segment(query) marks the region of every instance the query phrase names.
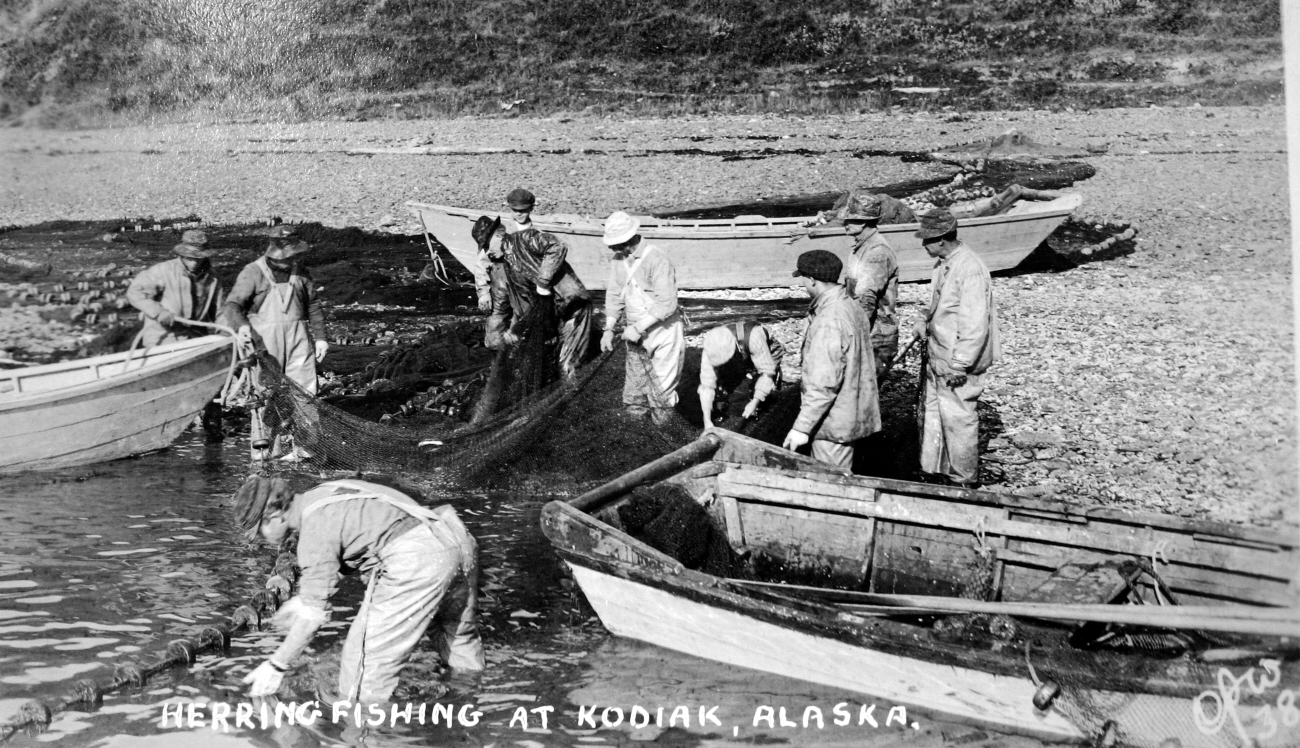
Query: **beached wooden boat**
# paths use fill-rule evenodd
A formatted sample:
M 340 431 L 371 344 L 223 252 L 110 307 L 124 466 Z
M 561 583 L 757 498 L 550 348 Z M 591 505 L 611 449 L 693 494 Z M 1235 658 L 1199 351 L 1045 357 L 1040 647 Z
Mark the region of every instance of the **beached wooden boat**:
M 233 347 L 229 336 L 213 335 L 141 350 L 0 372 L 0 472 L 60 468 L 111 460 L 168 446 L 221 389 L 230 369 Z
M 542 527 L 604 624 L 612 633 L 690 654 L 862 693 L 864 706 L 879 699 L 936 717 L 1052 740 L 1140 746 L 1243 746 L 1255 738 L 1260 746 L 1297 745 L 1300 716 L 1293 703 L 1300 684 L 1300 613 L 1296 604 L 1297 538 L 1261 529 L 985 492 L 855 476 L 729 432 L 710 430 L 699 441 L 571 502 L 553 501 L 543 509 Z M 619 505 L 628 502 L 631 487 L 665 479 L 705 506 L 745 570 L 723 577 L 693 570 L 621 529 Z M 978 600 L 963 597 L 963 580 L 982 567 L 991 593 Z M 1152 604 L 1102 604 L 1140 595 Z
M 791 273 L 799 253 L 814 249 L 826 249 L 848 259 L 855 241 L 840 225 L 804 226 L 813 219 L 746 216 L 723 220 L 672 220 L 640 215 L 642 236 L 668 254 L 675 265 L 678 288 L 687 289 L 782 287 L 792 285 Z M 1042 202 L 1020 201 L 1002 215 L 959 220 L 959 237 L 979 254 L 991 271 L 1013 268 L 1046 239 L 1082 202 L 1080 194 L 1067 194 L 1054 200 Z M 533 219 L 539 229 L 555 234 L 569 246 L 568 261 L 588 289 L 605 289 L 611 253 L 602 241 L 604 219 L 571 215 L 535 215 Z M 497 212 L 411 202 L 407 204 L 420 219 L 427 236 L 444 246 L 462 265 L 474 272 L 477 262 L 477 246 L 470 234 L 474 220 L 483 215 L 504 215 Z M 913 235 L 918 224 L 899 224 L 879 227 L 898 254 L 901 282 L 929 280 L 934 263 Z

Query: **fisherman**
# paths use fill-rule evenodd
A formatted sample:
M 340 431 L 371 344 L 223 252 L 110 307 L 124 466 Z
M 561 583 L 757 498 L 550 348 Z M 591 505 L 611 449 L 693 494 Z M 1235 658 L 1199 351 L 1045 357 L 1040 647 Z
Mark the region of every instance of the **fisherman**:
M 255 336 L 282 368 L 285 376 L 313 396 L 317 393 L 317 364 L 330 348 L 325 338 L 324 315 L 310 275 L 299 258 L 311 248 L 290 225 L 279 225 L 272 230 L 267 250 L 261 258 L 245 266 L 238 276 L 225 305 L 225 314 L 237 331 L 246 350 L 251 349 Z
M 751 320 L 742 320 L 734 323 L 713 328 L 704 335 L 698 391 L 705 428 L 712 428 L 715 397 L 719 391 L 726 393 L 733 392 L 741 379 L 756 377 L 752 397 L 743 410 L 740 417 L 747 419 L 753 416 L 762 402 L 781 384 L 781 363 L 784 353 L 783 347 L 767 327 Z M 725 405 L 727 397 L 725 393 L 721 399 Z
M 935 209 L 923 214 L 916 235 L 929 255 L 937 259 L 931 282 L 931 300 L 926 318 L 915 324 L 915 334 L 928 340 L 923 385 L 924 389 L 921 456 L 921 472 L 932 478 L 970 488 L 978 487 L 979 466 L 977 402 L 985 387 L 987 369 L 1000 359 L 1000 345 L 989 271 L 978 256 L 958 239 L 957 219 L 946 209 Z
M 379 704 L 391 698 L 400 670 L 434 618 L 440 622 L 435 635 L 444 664 L 456 671 L 482 671 L 486 665 L 476 621 L 477 585 L 477 544 L 450 505 L 429 509 L 399 490 L 372 482 L 344 480 L 326 482 L 295 496 L 284 479 L 252 476 L 236 494 L 237 520 L 251 542 L 259 535 L 276 548 L 291 530 L 297 533 L 297 562 L 301 570 L 298 594 L 279 608 L 274 622 L 287 633 L 278 650 L 243 679 L 254 697 L 275 695 L 284 676 L 330 616 L 330 599 L 337 590 L 339 574 L 357 571 L 370 578 L 365 597 L 350 628 L 340 658 L 337 698 L 356 703 Z
M 127 299 L 142 315 L 144 322 L 141 344 L 146 347 L 176 342 L 213 333 L 210 329 L 176 324 L 178 318 L 214 324 L 223 310 L 225 295 L 220 282 L 211 270 L 210 259 L 214 253 L 208 246 L 207 234 L 200 230 L 184 231 L 181 242 L 171 249 L 177 257 L 151 266 L 137 274 L 127 289 Z
M 898 288 L 898 262 L 895 252 L 877 228 L 881 216 L 882 204 L 879 195 L 863 193 L 849 203 L 850 212 L 845 216 L 846 225 L 857 237 L 852 257 L 846 270 L 844 284 L 850 296 L 858 302 L 870 322 L 871 340 L 875 362 L 875 373 L 878 381 L 897 353 L 899 329 L 896 311 Z
M 590 353 L 592 329 L 590 294 L 566 260 L 568 247 L 552 234 L 538 230 L 530 219 L 536 200 L 530 191 L 518 187 L 508 194 L 505 201 L 512 215 L 500 223 L 499 249 L 492 248 L 498 231 L 491 228 L 487 229 L 488 241 L 479 241 L 491 260 L 494 253 L 499 253 L 500 272 L 492 283 L 490 297 L 492 306 L 487 335 L 490 346 L 496 330 L 500 330 L 500 340 L 509 346 L 518 343 L 519 324 L 527 315 L 535 299 L 554 295 L 560 323 L 560 366 L 563 376 L 571 378 Z
M 477 264 L 473 269 L 479 310 L 486 313 L 484 345 L 491 350 L 499 350 L 505 345 L 504 334 L 509 327 L 510 307 L 508 269 L 501 246 L 504 234 L 499 217 L 482 216 L 472 225 L 471 234 L 479 248 Z
M 678 399 L 676 389 L 679 383 L 685 354 L 684 326 L 678 306 L 674 265 L 662 250 L 645 242 L 639 234 L 640 221 L 621 210 L 606 218 L 603 240 L 613 253 L 609 283 L 606 292 L 604 332 L 601 341 L 601 351 L 613 351 L 615 325 L 626 315 L 622 338 L 630 344 L 641 346 L 649 360 L 649 371 L 630 350 L 626 361 L 623 400 L 626 412 L 635 417 L 649 415 L 656 424 L 665 425 Z
M 794 273 L 813 297 L 809 313 L 810 321 L 802 348 L 801 408 L 793 426 L 783 441 L 783 448 L 794 451 L 811 441 L 812 457 L 830 465 L 851 469 L 855 442 L 881 429 L 875 367 L 869 333 L 870 327 L 862 308 L 850 298 L 846 289 L 838 282 L 843 268 L 839 257 L 826 250 L 810 250 L 799 255 Z

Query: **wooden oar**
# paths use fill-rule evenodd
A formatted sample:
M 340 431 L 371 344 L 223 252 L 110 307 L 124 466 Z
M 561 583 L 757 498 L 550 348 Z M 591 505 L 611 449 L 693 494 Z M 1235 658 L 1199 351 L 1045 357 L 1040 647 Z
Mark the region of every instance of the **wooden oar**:
M 672 475 L 692 465 L 705 461 L 715 453 L 722 444 L 721 438 L 715 434 L 705 434 L 701 438 L 658 459 L 601 486 L 569 502 L 576 509 L 589 513 L 640 485 Z
M 1193 629 L 1270 636 L 1300 636 L 1300 610 L 1293 608 L 1271 608 L 1240 606 L 1149 606 L 1012 602 L 990 602 L 951 597 L 868 593 L 803 586 L 729 579 L 732 584 L 833 602 L 850 611 L 871 615 L 919 615 L 981 613 L 1066 621 L 1080 621 L 1136 625 L 1160 628 Z

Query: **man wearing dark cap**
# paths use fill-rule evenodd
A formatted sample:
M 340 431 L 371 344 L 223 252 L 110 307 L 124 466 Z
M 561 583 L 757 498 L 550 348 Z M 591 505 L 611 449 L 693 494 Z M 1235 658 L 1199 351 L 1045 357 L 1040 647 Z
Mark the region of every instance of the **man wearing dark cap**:
M 181 243 L 174 246 L 172 251 L 177 257 L 154 265 L 140 272 L 131 282 L 126 293 L 129 302 L 141 312 L 144 321 L 142 343 L 146 347 L 175 342 L 193 337 L 211 334 L 211 330 L 174 323 L 178 318 L 215 323 L 224 303 L 224 291 L 219 281 L 211 271 L 210 258 L 213 253 L 207 246 L 208 241 L 205 232 L 198 230 L 190 230 L 183 233 Z
M 538 230 L 530 219 L 536 197 L 529 191 L 518 187 L 507 195 L 506 202 L 511 214 L 501 222 L 499 251 L 493 247 L 491 241 L 480 241 L 489 257 L 498 252 L 505 268 L 506 294 L 493 293 L 491 319 L 510 320 L 509 325 L 497 321 L 496 328 L 506 327 L 500 338 L 508 345 L 517 342 L 519 324 L 531 308 L 535 299 L 554 295 L 560 319 L 560 367 L 565 376 L 571 376 L 590 354 L 592 329 L 590 294 L 566 260 L 568 247 L 552 234 Z M 492 338 L 493 329 L 490 324 L 488 333 Z
M 838 281 L 842 270 L 842 263 L 836 255 L 826 250 L 812 250 L 799 255 L 794 276 L 799 277 L 812 298 L 809 314 L 810 321 L 802 348 L 802 394 L 799 415 L 783 442 L 783 448 L 795 450 L 811 441 L 813 458 L 838 467 L 851 469 L 856 441 L 880 430 L 881 424 L 869 323 L 863 311 Z
M 317 393 L 316 363 L 323 358 L 329 346 L 325 338 L 324 315 L 311 277 L 299 260 L 311 247 L 297 235 L 295 227 L 281 224 L 271 231 L 269 244 L 263 256 L 242 268 L 225 306 L 225 315 L 247 345 L 256 336 L 275 360 L 281 365 L 286 376 L 312 395 Z
M 957 238 L 957 220 L 948 210 L 936 208 L 920 216 L 920 229 L 916 232 L 928 254 L 938 260 L 932 276 L 930 304 L 926 318 L 917 322 L 915 334 L 926 337 L 928 362 L 923 373 L 924 400 L 920 462 L 922 473 L 965 487 L 978 487 L 979 466 L 977 402 L 985 387 L 987 369 L 1001 357 L 990 273 L 978 256 Z
M 863 192 L 850 200 L 844 220 L 851 233 L 857 232 L 857 240 L 845 276 L 845 287 L 862 308 L 871 324 L 871 335 L 877 379 L 897 353 L 899 328 L 896 312 L 898 277 L 898 262 L 895 252 L 877 228 L 882 212 L 880 196 Z

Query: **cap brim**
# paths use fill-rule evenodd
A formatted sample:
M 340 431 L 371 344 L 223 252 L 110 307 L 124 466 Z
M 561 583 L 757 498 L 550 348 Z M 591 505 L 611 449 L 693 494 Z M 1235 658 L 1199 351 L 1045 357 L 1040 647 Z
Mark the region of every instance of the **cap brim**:
M 182 244 L 172 248 L 173 253 L 179 256 L 195 259 L 209 259 L 214 255 L 214 251 L 210 249 L 190 245 Z
M 603 237 L 603 241 L 606 246 L 613 246 L 626 242 L 636 235 L 640 227 L 635 227 L 631 230 L 612 237 L 609 236 Z

